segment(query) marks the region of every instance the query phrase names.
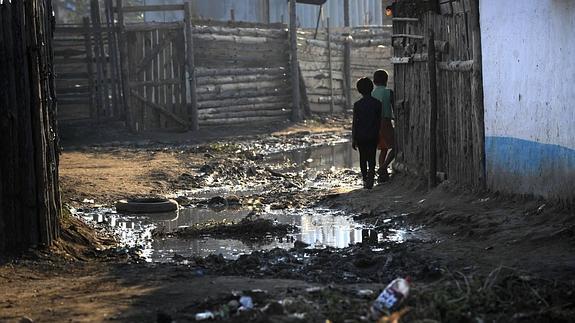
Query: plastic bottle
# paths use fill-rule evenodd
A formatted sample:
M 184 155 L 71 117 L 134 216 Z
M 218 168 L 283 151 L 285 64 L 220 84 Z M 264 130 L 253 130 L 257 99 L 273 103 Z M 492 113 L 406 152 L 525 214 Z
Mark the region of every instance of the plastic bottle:
M 408 276 L 406 279 L 398 278 L 394 280 L 385 288 L 372 305 L 370 311 L 370 315 L 371 319 L 376 320 L 384 315 L 388 315 L 392 312 L 398 309 L 402 302 L 408 297 L 410 288 L 410 279 Z

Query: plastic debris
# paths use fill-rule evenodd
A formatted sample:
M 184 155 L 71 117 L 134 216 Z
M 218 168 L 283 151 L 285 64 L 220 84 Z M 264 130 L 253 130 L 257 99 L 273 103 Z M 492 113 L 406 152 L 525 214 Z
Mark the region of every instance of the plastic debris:
M 405 307 L 399 311 L 395 312 L 388 316 L 384 316 L 380 318 L 377 322 L 378 323 L 399 323 L 399 321 L 410 309 L 409 307 Z
M 390 283 L 381 293 L 371 306 L 370 313 L 371 318 L 375 320 L 385 315 L 388 315 L 392 312 L 398 309 L 402 302 L 407 298 L 409 294 L 410 285 L 410 279 L 397 278 Z
M 253 306 L 254 306 L 252 297 L 248 296 L 242 296 L 239 301 L 239 302 L 241 305 L 240 310 L 248 310 L 253 308 Z
M 195 315 L 195 319 L 196 321 L 200 321 L 214 319 L 215 317 L 213 313 L 209 311 L 205 311 L 207 312 L 198 313 Z

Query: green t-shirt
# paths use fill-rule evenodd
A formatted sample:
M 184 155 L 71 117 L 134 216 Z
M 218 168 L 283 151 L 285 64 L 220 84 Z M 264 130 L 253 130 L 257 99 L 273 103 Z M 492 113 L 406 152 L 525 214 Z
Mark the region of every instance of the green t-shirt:
M 374 90 L 372 92 L 372 97 L 376 98 L 377 99 L 381 102 L 382 102 L 382 117 L 385 118 L 392 119 L 394 118 L 392 109 L 391 100 L 391 90 L 386 88 L 385 86 L 376 86 Z

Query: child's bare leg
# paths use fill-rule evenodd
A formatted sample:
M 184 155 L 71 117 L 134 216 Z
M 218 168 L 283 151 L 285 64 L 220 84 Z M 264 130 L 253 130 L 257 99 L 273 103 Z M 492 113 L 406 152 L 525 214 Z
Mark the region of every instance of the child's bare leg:
M 389 149 L 386 157 L 384 160 L 383 165 L 382 167 L 386 170 L 387 170 L 389 166 L 395 157 L 395 149 Z
M 378 173 L 384 172 L 382 171 L 387 168 L 384 167 L 387 154 L 387 149 L 382 149 L 380 152 L 378 160 L 379 162 L 379 169 Z

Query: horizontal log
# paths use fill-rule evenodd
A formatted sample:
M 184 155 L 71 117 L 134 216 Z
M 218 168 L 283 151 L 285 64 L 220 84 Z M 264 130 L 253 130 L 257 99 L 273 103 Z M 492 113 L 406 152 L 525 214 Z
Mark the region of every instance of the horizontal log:
M 382 39 L 362 40 L 355 40 L 354 38 L 353 45 L 355 47 L 368 47 L 387 46 L 391 46 L 391 39 Z
M 273 68 L 224 68 L 220 69 L 206 68 L 196 68 L 196 75 L 199 77 L 222 76 L 220 75 L 228 76 L 249 75 L 260 74 L 264 74 L 268 75 L 273 74 L 287 74 L 287 69 L 282 67 L 277 67 Z
M 89 77 L 89 73 L 81 72 L 57 72 L 56 75 L 56 80 L 64 80 L 62 79 L 69 80 L 75 80 L 80 79 L 78 80 L 86 79 Z
M 391 21 L 396 22 L 418 22 L 419 20 L 419 18 L 415 18 L 399 17 L 395 17 L 391 19 L 393 20 Z
M 226 84 L 243 83 L 263 81 L 277 81 L 286 79 L 286 75 L 277 75 L 256 74 L 252 75 L 243 75 L 233 76 L 207 77 L 203 77 L 197 78 L 197 86 L 208 85 L 215 85 Z
M 270 116 L 250 117 L 232 118 L 214 119 L 214 118 L 206 120 L 201 120 L 199 125 L 206 126 L 219 126 L 233 124 L 255 123 L 260 122 L 264 123 L 267 122 L 274 122 L 285 121 L 289 120 L 289 116 Z
M 326 41 L 314 39 L 298 38 L 298 43 L 302 41 L 302 45 L 304 44 L 321 47 L 327 49 L 328 47 L 328 42 Z M 342 51 L 344 49 L 343 45 L 340 45 L 336 43 L 331 43 L 331 49 L 334 50 L 338 50 Z
M 269 110 L 253 111 L 233 112 L 225 113 L 207 114 L 199 113 L 199 120 L 220 119 L 236 118 L 247 117 L 252 117 L 285 116 L 289 116 L 291 113 L 291 109 L 287 109 L 283 110 Z
M 134 6 L 130 6 L 122 7 L 122 9 L 121 9 L 123 13 L 140 12 L 161 11 L 175 11 L 184 10 L 184 5 L 182 4 L 169 4 L 165 5 L 150 5 Z M 114 12 L 118 12 L 118 8 L 114 6 Z
M 264 110 L 281 110 L 285 109 L 290 108 L 291 102 L 284 100 L 283 102 L 261 103 L 241 105 L 224 105 L 215 107 L 205 108 L 199 108 L 199 112 L 200 111 L 205 114 L 223 113 L 230 112 L 255 111 Z
M 438 62 L 438 68 L 441 70 L 459 72 L 469 72 L 473 69 L 473 65 L 474 61 L 472 60 L 469 60 L 465 61 L 458 61 L 442 62 Z
M 217 94 L 230 91 L 257 90 L 266 89 L 271 89 L 289 87 L 289 82 L 282 80 L 278 81 L 266 81 L 260 82 L 238 83 L 223 84 L 213 85 L 207 85 L 197 86 L 197 93 L 200 94 L 209 94 L 207 93 Z
M 262 96 L 279 95 L 283 96 L 288 94 L 291 88 L 288 87 L 283 88 L 253 90 L 233 91 L 229 91 L 218 93 L 214 93 L 198 94 L 198 101 L 205 101 L 217 99 L 243 98 L 248 98 Z
M 199 26 L 197 25 L 193 27 L 193 32 L 196 34 L 208 34 L 229 35 L 240 36 L 261 37 L 283 39 L 287 40 L 288 34 L 286 30 L 278 29 L 247 28 L 235 28 L 219 26 L 204 26 L 206 25 Z
M 253 105 L 264 104 L 272 105 L 275 103 L 282 103 L 291 102 L 291 97 L 288 95 L 276 95 L 272 96 L 268 96 L 248 97 L 244 98 L 224 99 L 218 99 L 202 101 L 198 101 L 198 109 L 229 106 Z
M 256 22 L 234 21 L 227 21 L 204 19 L 194 19 L 191 23 L 195 26 L 203 25 L 206 26 L 220 26 L 232 28 L 251 28 L 270 29 L 287 30 L 287 25 L 280 23 L 260 23 Z
M 177 30 L 182 29 L 184 25 L 183 22 L 145 22 L 147 23 L 142 23 L 128 24 L 125 26 L 125 30 L 134 32 L 137 31 L 142 31 L 165 30 Z
M 394 34 L 393 33 L 392 38 L 407 38 L 412 39 L 423 40 L 424 38 L 425 37 L 420 35 L 404 34 Z
M 193 37 L 198 40 L 212 42 L 229 42 L 246 45 L 259 44 L 280 43 L 285 40 L 266 37 L 241 36 L 229 35 L 204 34 L 194 34 Z

